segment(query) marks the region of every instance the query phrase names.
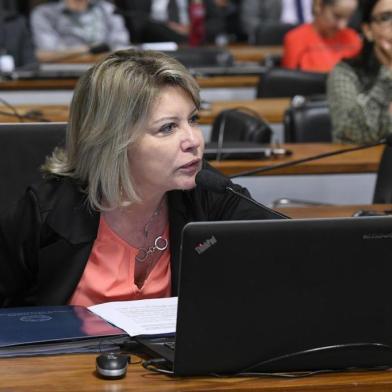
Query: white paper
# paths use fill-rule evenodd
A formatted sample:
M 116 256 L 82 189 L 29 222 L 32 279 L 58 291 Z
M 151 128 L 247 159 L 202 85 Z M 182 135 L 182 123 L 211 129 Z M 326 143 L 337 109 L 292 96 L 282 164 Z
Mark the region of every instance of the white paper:
M 126 332 L 132 337 L 142 335 L 155 335 L 174 334 L 176 329 L 177 309 L 177 297 L 172 297 L 168 298 L 150 299 L 131 301 L 110 302 L 91 306 L 88 309 Z

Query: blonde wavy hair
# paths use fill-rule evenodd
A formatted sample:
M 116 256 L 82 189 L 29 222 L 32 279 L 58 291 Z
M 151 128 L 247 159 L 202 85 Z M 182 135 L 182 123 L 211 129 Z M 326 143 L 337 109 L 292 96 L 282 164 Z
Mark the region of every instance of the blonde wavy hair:
M 144 134 L 144 128 L 154 103 L 162 88 L 168 85 L 182 87 L 189 95 L 198 109 L 200 105 L 199 86 L 186 68 L 174 58 L 160 52 L 133 50 L 122 50 L 113 53 L 87 71 L 78 81 L 71 104 L 65 149 L 56 149 L 43 166 L 44 173 L 60 176 L 67 176 L 76 180 L 87 194 L 88 201 L 91 207 L 98 210 L 105 210 L 129 204 L 139 200 L 130 171 L 128 158 L 129 148 Z

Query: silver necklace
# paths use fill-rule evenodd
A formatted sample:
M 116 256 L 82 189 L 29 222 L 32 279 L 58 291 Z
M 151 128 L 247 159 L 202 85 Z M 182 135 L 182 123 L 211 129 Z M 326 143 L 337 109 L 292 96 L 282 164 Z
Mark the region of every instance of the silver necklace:
M 136 257 L 136 261 L 143 263 L 151 254 L 156 252 L 159 251 L 163 251 L 167 249 L 168 245 L 168 240 L 164 238 L 161 236 L 157 236 L 154 241 L 154 245 L 147 248 L 139 248 L 139 252 Z
M 147 247 L 143 248 L 139 248 L 139 251 L 135 258 L 139 262 L 143 263 L 150 255 L 156 252 L 166 250 L 168 246 L 168 240 L 162 237 L 162 235 L 158 235 L 154 241 L 154 245 Z M 144 227 L 144 235 L 147 240 L 149 233 L 149 227 L 152 223 L 155 217 L 159 215 L 162 209 L 164 198 L 163 198 L 159 205 L 150 218 Z

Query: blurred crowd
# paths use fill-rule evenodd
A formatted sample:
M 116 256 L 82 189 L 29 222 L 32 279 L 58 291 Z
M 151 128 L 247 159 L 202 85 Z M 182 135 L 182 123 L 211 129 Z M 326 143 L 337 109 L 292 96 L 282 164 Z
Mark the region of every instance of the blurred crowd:
M 72 53 L 107 49 L 111 50 L 145 42 L 175 42 L 181 45 L 223 45 L 235 43 L 248 43 L 257 45 L 269 40 L 271 45 L 284 45 L 287 50 L 282 64 L 287 67 L 312 68 L 314 59 L 308 57 L 298 58 L 304 50 L 303 45 L 309 40 L 313 41 L 308 45 L 316 45 L 317 34 L 331 41 L 331 45 L 344 45 L 341 56 L 349 56 L 357 52 L 360 45 L 359 35 L 348 24 L 358 31 L 360 25 L 356 23 L 357 13 L 357 1 L 293 0 L 118 0 L 64 0 L 54 1 L 32 0 L 19 6 L 18 2 L 2 0 L 2 37 L 0 48 L 14 55 L 16 66 L 31 61 L 32 50 L 39 60 L 46 60 L 58 52 L 65 53 Z M 302 30 L 289 33 L 284 43 L 285 33 L 302 25 Z M 317 27 L 313 32 L 312 25 Z
M 302 71 L 328 74 L 327 92 L 331 110 L 335 141 L 356 142 L 367 142 L 379 139 L 392 130 L 392 0 L 112 0 L 69 0 L 49 1 L 35 0 L 21 2 L 0 0 L 1 9 L 0 50 L 0 67 L 12 60 L 17 67 L 40 61 L 53 61 L 60 57 L 77 53 L 96 53 L 113 50 L 147 42 L 174 42 L 179 45 L 190 46 L 263 45 L 283 47 L 282 55 L 274 62 L 274 66 Z

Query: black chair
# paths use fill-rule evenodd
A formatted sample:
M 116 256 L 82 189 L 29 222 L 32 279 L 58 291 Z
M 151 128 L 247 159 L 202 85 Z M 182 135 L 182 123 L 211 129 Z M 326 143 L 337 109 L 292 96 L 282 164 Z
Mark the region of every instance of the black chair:
M 254 44 L 262 46 L 272 46 L 283 45 L 284 37 L 287 32 L 296 27 L 296 25 L 276 22 L 266 22 L 268 23 L 263 23 L 258 26 L 254 34 Z
M 392 146 L 386 145 L 381 158 L 377 175 L 376 183 L 373 198 L 373 203 L 377 204 L 392 203 Z
M 253 142 L 263 144 L 267 144 L 271 142 L 272 130 L 268 123 L 263 119 L 257 113 L 246 108 L 236 108 L 222 111 L 215 119 L 212 126 L 210 142 Z
M 1 181 L 0 192 L 0 206 L 2 210 L 22 196 L 27 186 L 41 178 L 40 167 L 45 161 L 46 156 L 50 155 L 55 147 L 63 145 L 65 141 L 65 137 L 66 123 L 19 123 L 15 124 L 0 124 L 0 144 L 1 148 L 0 161 L 0 177 Z
M 275 67 L 267 69 L 265 73 L 261 75 L 257 88 L 257 98 L 292 97 L 296 95 L 301 95 L 305 96 L 326 94 L 326 84 L 327 74 L 325 73 L 311 72 Z
M 293 98 L 291 106 L 284 112 L 284 141 L 288 143 L 327 142 L 332 142 L 332 127 L 328 102 L 327 101 L 324 96 L 315 98 L 310 97 L 306 98 L 302 96 L 297 96 Z

